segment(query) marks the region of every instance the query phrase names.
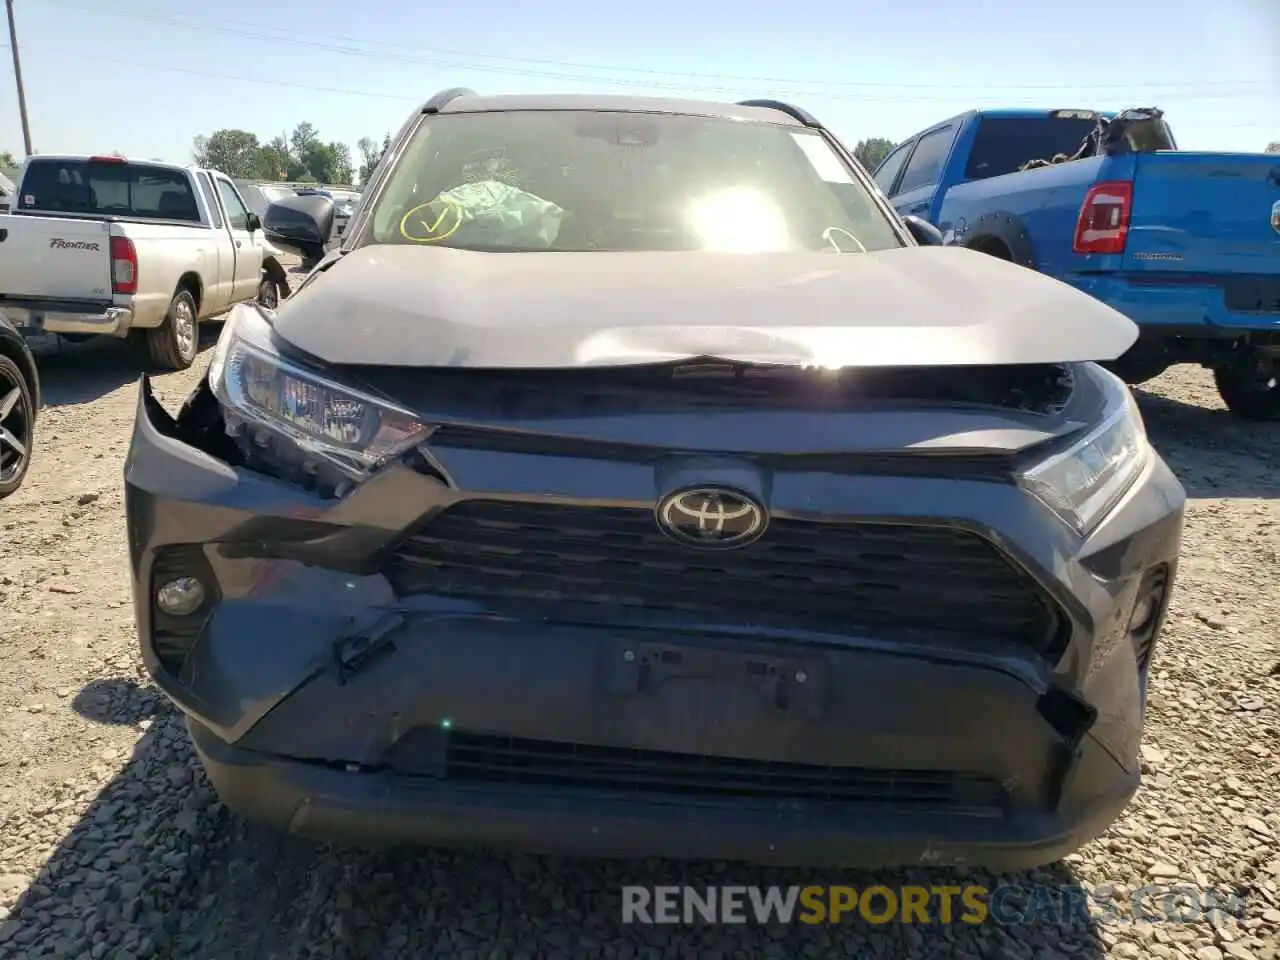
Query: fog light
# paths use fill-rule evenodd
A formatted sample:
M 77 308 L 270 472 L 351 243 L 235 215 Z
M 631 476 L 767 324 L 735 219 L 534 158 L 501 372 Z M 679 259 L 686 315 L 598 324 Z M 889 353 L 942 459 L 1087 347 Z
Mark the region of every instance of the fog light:
M 179 577 L 165 583 L 156 591 L 156 603 L 161 611 L 172 616 L 187 616 L 198 610 L 204 602 L 206 594 L 203 584 L 196 577 Z

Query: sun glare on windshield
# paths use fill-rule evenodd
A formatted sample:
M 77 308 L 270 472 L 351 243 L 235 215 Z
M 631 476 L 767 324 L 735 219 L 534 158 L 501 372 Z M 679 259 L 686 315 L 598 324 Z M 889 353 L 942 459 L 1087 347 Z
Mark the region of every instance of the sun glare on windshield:
M 748 187 L 732 187 L 707 194 L 691 202 L 686 213 L 689 225 L 701 241 L 701 249 L 710 252 L 737 253 L 758 253 L 786 251 L 792 247 L 785 217 L 779 206 L 760 190 Z

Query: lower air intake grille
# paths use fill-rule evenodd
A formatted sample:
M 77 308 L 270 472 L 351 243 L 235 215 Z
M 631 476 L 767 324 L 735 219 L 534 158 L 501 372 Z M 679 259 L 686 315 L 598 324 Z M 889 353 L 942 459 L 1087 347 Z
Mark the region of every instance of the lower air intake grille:
M 887 523 L 828 523 L 774 518 L 763 538 L 738 550 L 702 552 L 673 542 L 660 531 L 650 510 L 473 500 L 449 508 L 401 544 L 384 571 L 399 595 L 427 594 L 479 598 L 493 604 L 517 600 L 682 612 L 724 623 L 803 627 L 841 633 L 959 635 L 989 640 L 1006 639 L 1045 650 L 1057 636 L 1058 617 L 1036 583 L 979 535 L 955 528 Z
M 772 802 L 797 801 L 867 806 L 892 806 L 895 810 L 932 811 L 1001 817 L 1006 797 L 999 780 L 984 776 L 943 771 L 850 768 L 752 760 L 503 737 L 455 731 L 449 734 L 445 757 L 445 775 L 449 780 L 604 790 L 626 793 Z

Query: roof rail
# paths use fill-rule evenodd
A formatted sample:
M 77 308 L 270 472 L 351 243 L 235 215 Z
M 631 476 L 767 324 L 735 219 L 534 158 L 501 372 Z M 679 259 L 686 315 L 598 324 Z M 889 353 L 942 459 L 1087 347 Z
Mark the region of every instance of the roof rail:
M 422 109 L 422 113 L 437 113 L 450 102 L 460 97 L 467 96 L 477 96 L 474 91 L 467 88 L 458 87 L 447 89 L 438 93 L 431 98 Z
M 820 127 L 821 125 L 811 114 L 793 105 L 781 101 L 768 99 L 752 99 L 737 102 L 738 106 L 772 109 L 782 112 L 804 125 L 810 127 Z

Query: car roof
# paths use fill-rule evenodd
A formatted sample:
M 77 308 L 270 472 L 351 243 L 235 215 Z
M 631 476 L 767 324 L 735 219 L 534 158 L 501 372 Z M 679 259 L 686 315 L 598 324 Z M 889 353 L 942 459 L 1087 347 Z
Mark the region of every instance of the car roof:
M 514 111 L 566 111 L 655 113 L 716 118 L 800 127 L 804 126 L 800 121 L 779 109 L 712 101 L 661 97 L 597 94 L 526 94 L 489 96 L 463 95 L 449 100 L 439 108 L 439 113 L 468 113 Z M 434 110 L 434 101 L 423 105 L 423 111 Z
M 71 163 L 86 162 L 101 158 L 109 159 L 123 163 L 184 172 L 199 168 L 170 163 L 165 161 L 126 157 L 118 157 L 107 154 L 38 154 L 26 158 L 29 163 L 43 162 L 58 163 Z

